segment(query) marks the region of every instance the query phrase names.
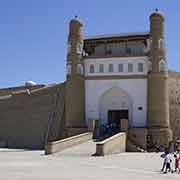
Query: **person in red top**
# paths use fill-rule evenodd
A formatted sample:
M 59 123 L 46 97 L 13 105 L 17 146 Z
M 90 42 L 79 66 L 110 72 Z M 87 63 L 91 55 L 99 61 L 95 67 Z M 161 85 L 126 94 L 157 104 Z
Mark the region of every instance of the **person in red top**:
M 180 157 L 175 154 L 174 156 L 175 160 L 175 172 L 180 171 L 179 167 Z

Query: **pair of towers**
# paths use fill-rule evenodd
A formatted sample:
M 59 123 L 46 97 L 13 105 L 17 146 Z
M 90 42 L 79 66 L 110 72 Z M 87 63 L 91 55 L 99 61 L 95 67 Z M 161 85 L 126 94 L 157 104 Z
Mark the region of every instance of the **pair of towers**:
M 160 12 L 156 11 L 150 15 L 150 40 L 151 44 L 150 53 L 150 61 L 151 69 L 148 75 L 148 134 L 151 138 L 152 144 L 167 144 L 172 138 L 172 133 L 169 127 L 169 107 L 168 84 L 168 78 L 167 63 L 165 46 L 164 27 L 164 17 Z M 71 20 L 69 28 L 68 46 L 67 65 L 66 97 L 65 98 L 65 126 L 69 131 L 78 133 L 80 129 L 86 128 L 85 115 L 85 91 L 84 70 L 84 66 L 82 58 L 83 48 L 83 25 L 81 21 L 77 18 Z

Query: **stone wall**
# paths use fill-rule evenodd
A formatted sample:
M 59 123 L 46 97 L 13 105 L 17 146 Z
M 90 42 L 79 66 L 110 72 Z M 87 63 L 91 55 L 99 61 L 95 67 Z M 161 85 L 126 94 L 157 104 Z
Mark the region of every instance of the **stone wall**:
M 146 139 L 147 135 L 147 128 L 129 128 L 128 133 L 128 138 L 127 136 L 128 140 L 129 140 L 133 143 L 140 147 L 141 148 L 145 150 L 147 149 L 147 143 Z
M 10 98 L 0 99 L 0 141 L 6 143 L 6 147 L 13 148 L 30 148 L 35 149 L 44 148 L 45 142 L 59 139 L 63 134 L 62 130 L 64 122 L 64 84 L 59 84 L 61 85 L 47 86 L 43 87 L 29 91 L 20 91 L 12 92 Z
M 176 139 L 180 139 L 180 74 L 179 72 L 169 71 L 169 93 L 170 111 L 170 123 L 173 133 L 173 138 Z

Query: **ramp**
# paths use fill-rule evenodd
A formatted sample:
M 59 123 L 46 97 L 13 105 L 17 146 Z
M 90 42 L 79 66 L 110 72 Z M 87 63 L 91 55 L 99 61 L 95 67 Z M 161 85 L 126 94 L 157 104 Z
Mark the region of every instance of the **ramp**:
M 75 157 L 85 157 L 92 156 L 96 151 L 96 143 L 92 141 L 94 140 L 89 140 L 89 141 L 83 143 L 79 145 L 74 146 L 70 148 L 64 150 L 56 154 L 56 155 L 60 156 Z
M 68 148 L 84 143 L 92 139 L 92 133 L 88 132 L 87 133 L 83 133 L 78 135 L 63 139 L 55 141 L 49 142 L 45 145 L 45 153 L 46 155 L 55 153 L 60 152 Z

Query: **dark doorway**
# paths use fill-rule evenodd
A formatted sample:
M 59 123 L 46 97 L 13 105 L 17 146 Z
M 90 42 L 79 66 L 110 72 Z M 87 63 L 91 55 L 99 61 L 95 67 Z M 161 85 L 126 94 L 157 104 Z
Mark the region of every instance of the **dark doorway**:
M 116 126 L 120 127 L 120 119 L 128 119 L 128 110 L 109 110 L 108 113 L 108 123 L 110 124 L 115 123 L 116 125 Z

